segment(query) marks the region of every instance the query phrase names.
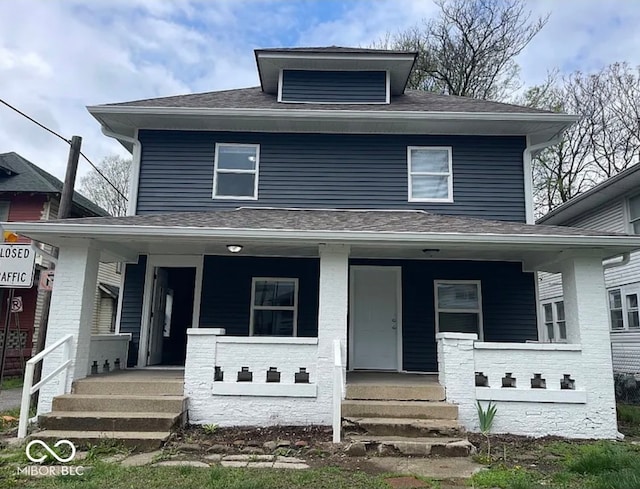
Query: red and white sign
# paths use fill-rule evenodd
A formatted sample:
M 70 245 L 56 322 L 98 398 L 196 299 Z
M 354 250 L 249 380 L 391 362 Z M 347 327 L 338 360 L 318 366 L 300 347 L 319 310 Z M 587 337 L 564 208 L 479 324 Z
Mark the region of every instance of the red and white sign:
M 19 313 L 23 312 L 23 304 L 22 297 L 20 296 L 14 296 L 11 301 L 11 313 Z
M 46 291 L 51 291 L 53 287 L 54 279 L 54 270 L 43 270 L 40 274 L 39 286 L 39 290 Z

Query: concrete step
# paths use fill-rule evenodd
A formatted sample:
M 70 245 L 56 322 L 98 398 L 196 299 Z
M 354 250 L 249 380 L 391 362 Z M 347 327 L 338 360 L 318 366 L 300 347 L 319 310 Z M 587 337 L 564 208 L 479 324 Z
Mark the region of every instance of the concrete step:
M 144 396 L 122 395 L 101 395 L 79 394 L 65 394 L 54 398 L 53 401 L 52 411 L 81 411 L 85 412 L 89 411 L 102 412 L 122 412 L 126 413 L 139 412 L 181 413 L 186 411 L 186 398 L 182 396 Z
M 39 426 L 46 430 L 89 431 L 121 431 L 150 432 L 169 431 L 186 423 L 186 412 L 182 413 L 144 412 L 139 413 L 119 412 L 94 412 L 72 411 L 54 412 L 39 416 Z
M 106 377 L 98 380 L 90 377 L 80 380 L 74 382 L 73 389 L 73 394 L 106 395 L 133 395 L 137 396 L 148 395 L 167 395 L 182 396 L 184 393 L 184 382 L 181 380 L 146 380 L 124 381 L 114 375 L 112 380 Z
M 426 382 L 423 384 L 407 384 L 373 383 L 361 383 L 347 384 L 346 389 L 346 398 L 356 400 L 410 400 L 441 401 L 445 401 L 445 391 L 443 386 L 433 382 Z
M 119 431 L 115 432 L 111 431 L 78 431 L 56 430 L 43 430 L 33 434 L 28 438 L 54 442 L 63 439 L 68 440 L 75 444 L 77 449 L 98 445 L 105 442 L 105 440 L 112 440 L 126 447 L 139 451 L 148 451 L 155 450 L 163 446 L 170 436 L 170 432 L 166 431 L 152 432 Z
M 476 452 L 474 445 L 464 438 L 424 437 L 410 438 L 394 436 L 373 436 L 366 435 L 362 436 L 350 436 L 351 443 L 358 443 L 362 444 L 367 452 L 376 452 L 381 455 L 401 454 L 402 455 L 415 456 L 466 457 Z
M 456 419 L 423 419 L 401 418 L 375 418 L 377 417 L 366 418 L 346 417 L 343 422 L 343 430 L 347 433 L 351 431 L 365 433 L 370 436 L 390 436 L 413 437 L 445 436 L 452 437 L 459 436 L 465 432 L 464 427 L 460 426 Z
M 407 418 L 428 419 L 457 419 L 458 410 L 456 405 L 451 404 L 444 402 L 420 401 L 401 401 L 393 400 L 389 401 L 373 400 L 351 400 L 347 399 L 342 402 L 342 416 L 345 417 Z

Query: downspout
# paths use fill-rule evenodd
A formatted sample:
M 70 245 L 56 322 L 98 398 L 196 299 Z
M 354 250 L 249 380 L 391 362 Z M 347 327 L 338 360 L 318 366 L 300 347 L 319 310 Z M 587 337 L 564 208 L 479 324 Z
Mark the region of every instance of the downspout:
M 136 132 L 136 137 L 130 137 L 110 131 L 103 126 L 102 125 L 101 130 L 104 135 L 115 139 L 119 141 L 124 141 L 133 144 L 131 175 L 129 189 L 127 213 L 128 216 L 136 215 L 140 169 L 141 151 L 141 144 L 137 137 L 137 129 Z
M 529 136 L 527 136 L 527 146 L 523 152 L 524 180 L 525 208 L 526 224 L 535 224 L 533 201 L 533 182 L 532 161 L 534 154 L 550 146 L 557 144 L 561 141 L 561 136 L 557 136 L 547 141 L 533 145 L 529 145 Z
M 603 263 L 603 270 L 615 268 L 626 265 L 630 262 L 630 252 L 625 252 L 620 255 L 613 257 L 606 258 L 603 262 L 610 259 L 620 256 L 621 260 L 609 263 Z

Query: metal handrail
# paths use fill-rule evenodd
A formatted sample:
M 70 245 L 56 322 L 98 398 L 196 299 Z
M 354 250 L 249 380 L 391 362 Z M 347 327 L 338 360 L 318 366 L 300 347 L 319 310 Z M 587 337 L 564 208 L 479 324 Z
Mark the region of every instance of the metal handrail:
M 29 420 L 29 412 L 31 397 L 34 393 L 40 390 L 40 388 L 62 372 L 65 371 L 64 375 L 59 384 L 59 394 L 64 394 L 66 389 L 68 370 L 72 362 L 70 356 L 70 343 L 74 336 L 69 334 L 54 343 L 33 357 L 26 363 L 24 381 L 22 393 L 18 431 L 18 440 L 26 437 Z M 63 362 L 55 369 L 33 386 L 33 380 L 35 369 L 35 365 L 62 345 L 63 347 Z
M 344 394 L 343 379 L 343 365 L 340 339 L 335 339 L 333 343 L 334 349 L 333 391 L 333 417 L 332 421 L 333 435 L 333 442 L 338 444 L 341 440 L 341 405 Z

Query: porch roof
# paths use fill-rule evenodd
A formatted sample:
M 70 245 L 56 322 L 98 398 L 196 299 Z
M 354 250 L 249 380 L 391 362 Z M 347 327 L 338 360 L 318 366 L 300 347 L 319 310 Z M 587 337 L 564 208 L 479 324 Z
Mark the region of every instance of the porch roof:
M 289 254 L 284 256 L 317 256 L 318 243 L 341 243 L 351 245 L 353 257 L 503 259 L 543 263 L 575 251 L 588 250 L 605 258 L 640 248 L 640 237 L 564 226 L 532 225 L 520 223 L 435 214 L 419 211 L 254 208 L 197 212 L 182 212 L 133 216 L 88 218 L 4 224 L 7 228 L 36 240 L 56 246 L 63 246 L 79 239 L 91 239 L 116 256 L 130 259 L 140 253 L 226 253 L 226 244 L 241 244 L 256 254 Z

